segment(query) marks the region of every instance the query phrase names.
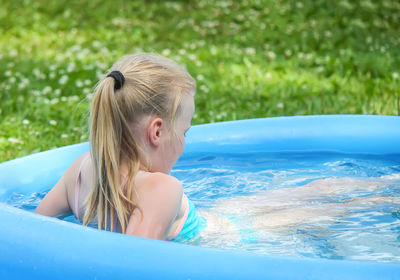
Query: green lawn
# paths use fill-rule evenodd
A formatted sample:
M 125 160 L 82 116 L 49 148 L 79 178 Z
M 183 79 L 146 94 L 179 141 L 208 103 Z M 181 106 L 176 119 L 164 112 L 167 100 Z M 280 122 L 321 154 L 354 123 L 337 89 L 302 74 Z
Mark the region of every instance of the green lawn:
M 186 66 L 198 83 L 194 124 L 230 120 L 288 115 L 331 114 L 399 114 L 400 68 L 400 1 L 323 1 L 319 0 L 295 1 L 284 0 L 258 1 L 97 1 L 39 1 L 0 0 L 0 162 L 35 152 L 88 140 L 87 117 L 90 100 L 96 82 L 118 58 L 128 53 L 155 52 L 173 59 Z

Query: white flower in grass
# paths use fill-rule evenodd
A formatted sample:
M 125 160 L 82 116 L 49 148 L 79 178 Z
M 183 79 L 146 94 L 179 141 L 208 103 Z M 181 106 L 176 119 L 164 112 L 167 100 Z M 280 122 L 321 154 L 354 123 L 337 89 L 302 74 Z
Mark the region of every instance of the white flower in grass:
M 69 73 L 73 72 L 74 70 L 75 72 L 76 64 L 74 62 L 70 62 L 67 66 L 67 70 L 65 70 Z
M 52 88 L 50 86 L 46 86 L 42 91 L 42 94 L 45 95 L 49 94 L 51 92 Z
M 162 49 L 162 55 L 165 56 L 169 56 L 171 53 L 172 52 L 168 49 L 164 49 L 163 51 Z
M 84 84 L 83 83 L 81 80 L 76 80 L 75 85 L 80 88 L 83 87 Z
M 9 55 L 10 57 L 14 57 L 18 56 L 18 51 L 14 49 L 9 51 Z
M 81 50 L 81 46 L 79 45 L 74 45 L 71 47 L 71 51 L 76 52 L 80 50 Z
M 191 43 L 188 47 L 189 48 L 192 50 L 195 50 L 196 48 L 196 44 L 195 43 Z
M 246 17 L 242 14 L 238 14 L 236 17 L 237 20 L 239 21 L 243 21 L 245 18 Z
M 62 134 L 61 137 L 63 139 L 68 138 L 68 134 Z
M 37 79 L 38 78 L 41 76 L 41 73 L 39 69 L 35 68 L 33 69 L 33 73 Z
M 64 55 L 60 53 L 59 52 L 56 56 L 56 60 L 59 61 L 63 61 L 64 59 Z
M 201 85 L 199 88 L 200 90 L 206 93 L 210 92 L 209 91 L 209 90 L 205 85 Z
M 102 47 L 100 50 L 100 52 L 104 54 L 108 54 L 109 52 L 109 51 L 106 47 Z
M 271 73 L 267 72 L 265 75 L 265 78 L 268 79 L 268 80 L 272 78 L 272 77 Z
M 392 72 L 392 78 L 394 79 L 398 79 L 399 77 L 399 73 L 398 72 L 394 72 L 393 74 Z
M 16 78 L 14 77 L 10 77 L 9 82 L 12 84 L 16 82 Z
M 87 85 L 91 85 L 92 83 L 92 81 L 87 79 L 87 80 L 84 81 L 84 84 Z
M 196 60 L 197 56 L 196 58 L 196 55 L 192 54 L 190 54 L 189 53 L 188 58 L 193 61 Z
M 11 144 L 24 144 L 22 143 L 24 142 L 19 139 L 11 137 L 9 137 L 8 140 Z
M 196 77 L 198 81 L 203 81 L 204 80 L 204 76 L 200 74 L 198 75 L 196 76 L 198 77 Z
M 66 84 L 68 80 L 68 76 L 64 75 L 58 80 L 60 81 L 58 81 L 60 85 L 65 85 Z
M 92 42 L 92 47 L 96 48 L 100 48 L 101 47 L 101 43 L 98 41 L 96 40 Z
M 256 54 L 256 50 L 254 48 L 248 47 L 249 48 L 245 48 L 245 53 L 249 55 L 255 55 Z
M 83 91 L 83 93 L 87 95 L 90 94 L 91 94 L 92 90 L 89 88 L 84 88 Z
M 276 54 L 274 52 L 270 51 L 266 53 L 268 54 L 267 55 L 268 59 L 273 60 L 276 58 Z
M 288 49 L 289 50 L 285 50 L 285 56 L 289 57 L 290 56 L 292 55 L 292 51 Z
M 99 79 L 103 79 L 105 76 L 103 72 L 99 70 L 97 70 L 96 73 L 96 77 Z
M 325 31 L 325 35 L 327 38 L 331 38 L 333 34 L 332 33 L 331 31 L 327 30 Z
M 92 70 L 96 67 L 95 66 L 94 64 L 86 64 L 88 65 L 83 65 L 82 68 L 84 70 Z
M 31 93 L 35 96 L 40 96 L 40 93 L 42 93 L 38 90 L 31 90 Z
M 275 106 L 279 109 L 282 109 L 284 106 L 285 105 L 281 102 L 277 103 L 277 106 Z
M 106 70 L 107 69 L 107 65 L 105 63 L 99 62 L 97 62 L 95 63 L 98 68 L 102 70 Z
M 57 125 L 57 122 L 55 120 L 51 120 L 50 119 L 49 124 L 53 126 Z
M 73 102 L 75 102 L 79 100 L 79 97 L 75 95 L 68 97 L 68 101 Z
M 6 77 L 10 77 L 12 74 L 13 73 L 9 70 L 4 73 L 4 74 Z
M 87 55 L 87 53 L 83 51 L 78 53 L 77 54 L 76 56 L 77 60 L 83 60 Z
M 22 121 L 23 126 L 24 125 L 28 125 L 30 123 L 29 120 L 25 119 Z
M 217 47 L 213 46 L 210 48 L 210 51 L 211 55 L 217 55 L 218 51 Z

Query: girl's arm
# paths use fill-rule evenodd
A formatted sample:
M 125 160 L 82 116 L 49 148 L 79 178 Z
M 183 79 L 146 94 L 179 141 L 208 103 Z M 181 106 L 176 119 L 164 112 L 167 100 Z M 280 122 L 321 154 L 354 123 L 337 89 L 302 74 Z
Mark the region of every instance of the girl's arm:
M 126 231 L 127 234 L 143 237 L 162 240 L 166 240 L 170 227 L 175 220 L 180 210 L 183 191 L 181 183 L 175 177 L 160 173 L 155 173 L 148 176 L 144 185 L 142 184 L 136 200 L 138 202 L 141 212 L 139 209 L 135 209 L 130 217 Z
M 57 183 L 47 194 L 36 209 L 35 213 L 41 214 L 47 216 L 57 216 L 71 211 L 71 207 L 68 200 L 67 185 L 69 184 L 66 182 L 74 181 L 74 178 L 76 178 L 76 171 L 78 170 L 81 163 L 86 154 L 83 154 L 70 166 L 61 178 Z
M 40 214 L 47 216 L 56 216 L 70 211 L 70 207 L 68 202 L 67 195 L 66 186 L 64 180 L 65 174 L 58 182 L 47 194 L 37 207 L 34 212 Z

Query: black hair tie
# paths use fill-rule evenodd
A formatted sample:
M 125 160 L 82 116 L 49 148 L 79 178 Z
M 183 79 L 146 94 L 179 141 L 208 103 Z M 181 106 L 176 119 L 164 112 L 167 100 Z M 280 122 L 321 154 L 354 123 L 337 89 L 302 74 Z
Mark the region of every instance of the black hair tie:
M 111 73 L 106 76 L 106 77 L 110 77 L 114 78 L 115 81 L 114 90 L 118 90 L 119 89 L 123 86 L 125 81 L 125 77 L 123 75 L 120 71 L 112 71 Z

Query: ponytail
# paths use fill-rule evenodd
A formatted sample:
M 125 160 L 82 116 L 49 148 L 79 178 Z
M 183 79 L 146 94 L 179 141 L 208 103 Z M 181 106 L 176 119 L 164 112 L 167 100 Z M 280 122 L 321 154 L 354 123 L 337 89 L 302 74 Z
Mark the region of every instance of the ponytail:
M 136 206 L 131 199 L 132 189 L 125 187 L 121 188 L 121 176 L 120 172 L 121 154 L 121 147 L 124 147 L 124 152 L 126 157 L 130 158 L 129 175 L 124 185 L 132 185 L 134 177 L 139 169 L 139 161 L 137 147 L 136 145 L 127 145 L 127 143 L 135 142 L 132 136 L 129 128 L 127 122 L 122 115 L 115 96 L 114 81 L 113 77 L 107 77 L 98 85 L 97 92 L 93 100 L 90 120 L 91 124 L 91 155 L 93 164 L 95 184 L 91 194 L 88 198 L 88 206 L 83 219 L 83 224 L 86 225 L 94 218 L 97 212 L 97 221 L 99 229 L 108 229 L 108 220 L 110 224 L 111 231 L 115 230 L 114 227 L 115 216 L 120 224 L 123 234 L 125 232 L 129 216 Z

